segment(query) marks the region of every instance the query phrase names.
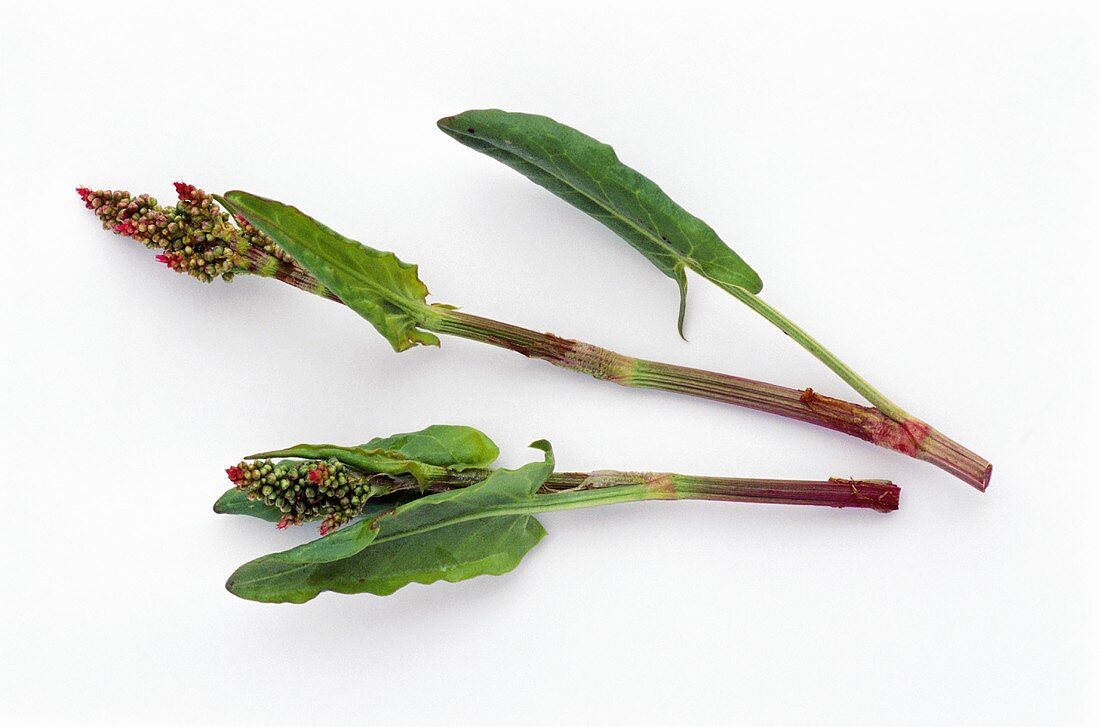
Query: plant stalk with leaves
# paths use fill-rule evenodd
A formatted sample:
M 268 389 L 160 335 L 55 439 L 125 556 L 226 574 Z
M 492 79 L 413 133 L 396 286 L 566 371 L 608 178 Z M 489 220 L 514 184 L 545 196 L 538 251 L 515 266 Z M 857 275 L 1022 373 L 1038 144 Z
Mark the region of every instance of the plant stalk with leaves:
M 882 430 L 888 446 L 920 457 L 920 451 L 952 464 L 945 468 L 983 491 L 992 473 L 989 463 L 962 449 L 922 421 L 905 412 L 799 326 L 759 296 L 763 286 L 760 276 L 703 221 L 678 205 L 651 180 L 621 162 L 612 147 L 545 116 L 490 109 L 473 110 L 439 120 L 438 127 L 460 143 L 505 164 L 609 228 L 677 283 L 680 295 L 678 329 L 682 338 L 689 268 L 750 307 L 806 349 L 899 427 Z M 807 404 L 832 407 L 807 390 Z
M 831 480 L 820 482 L 689 476 L 676 474 L 605 471 L 586 473 L 555 472 L 549 446 L 544 440 L 531 445 L 545 452 L 544 460 L 514 470 L 490 468 L 499 453 L 495 443 L 478 430 L 464 426 L 435 425 L 420 431 L 377 438 L 357 447 L 306 444 L 255 455 L 226 470 L 235 485 L 214 504 L 218 513 L 251 515 L 285 526 L 320 519 L 323 537 L 287 551 L 264 556 L 240 567 L 226 585 L 237 596 L 260 601 L 303 602 L 324 591 L 386 595 L 412 582 L 457 581 L 485 574 L 500 574 L 511 570 L 546 533 L 533 514 L 645 500 L 705 500 L 868 508 L 884 512 L 898 508 L 899 488 L 886 481 Z
M 383 252 L 344 237 L 291 206 L 236 190 L 216 198 L 190 185 L 176 183 L 180 200 L 175 207 L 163 207 L 147 195 L 132 197 L 124 191 L 77 189 L 88 208 L 94 210 L 104 227 L 162 252 L 157 259 L 172 269 L 205 281 L 245 274 L 272 277 L 301 290 L 341 302 L 368 320 L 398 352 L 419 345 L 439 345 L 437 334 L 453 335 L 502 347 L 568 369 L 626 386 L 677 392 L 769 412 L 838 431 L 934 464 L 983 491 L 992 469 L 987 461 L 931 428 L 916 430 L 911 422 L 898 421 L 879 409 L 823 396 L 810 389 L 799 390 L 733 376 L 625 356 L 597 346 L 464 313 L 449 305 L 427 302 L 428 290 L 417 275 L 417 266 L 400 261 L 393 253 Z M 232 218 L 218 209 L 215 199 L 232 213 Z

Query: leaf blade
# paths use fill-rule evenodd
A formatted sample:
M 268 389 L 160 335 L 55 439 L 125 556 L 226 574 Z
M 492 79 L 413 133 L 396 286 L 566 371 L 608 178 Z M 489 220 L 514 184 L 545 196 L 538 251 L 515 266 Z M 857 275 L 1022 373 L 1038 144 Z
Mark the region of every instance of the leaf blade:
M 382 438 L 374 438 L 359 447 L 368 450 L 376 449 L 397 452 L 417 461 L 436 466 L 460 470 L 490 466 L 499 457 L 499 448 L 487 435 L 473 427 L 458 425 L 431 425 L 421 430 L 407 433 L 401 433 Z
M 439 120 L 439 128 L 462 144 L 493 157 L 589 215 L 619 235 L 677 283 L 681 295 L 678 325 L 681 331 L 686 300 L 686 267 L 722 286 L 734 286 L 757 294 L 762 288 L 761 277 L 704 222 L 675 203 L 657 184 L 620 161 L 612 147 L 545 116 L 490 109 L 469 111 Z
M 452 425 L 433 425 L 421 430 L 374 439 L 357 447 L 346 447 L 337 445 L 304 443 L 281 449 L 249 455 L 246 459 L 298 458 L 321 460 L 335 458 L 344 464 L 367 473 L 396 474 L 410 473 L 422 482 L 434 474 L 442 474 L 443 470 L 460 471 L 489 467 L 499 455 L 499 448 L 487 435 L 471 427 Z
M 403 262 L 391 252 L 380 251 L 343 236 L 292 206 L 235 189 L 216 199 L 231 212 L 241 215 L 275 241 L 342 301 L 371 323 L 399 352 L 417 345 L 439 345 L 439 339 L 433 334 L 419 327 L 424 313 L 431 309 L 425 301 L 429 291 L 419 278 L 416 265 Z
M 438 531 L 433 537 L 433 546 L 430 550 L 418 543 L 401 540 L 388 541 L 365 549 L 357 555 L 329 562 L 295 566 L 268 561 L 256 566 L 256 560 L 240 569 L 226 582 L 227 589 L 239 597 L 260 602 L 303 603 L 326 591 L 348 594 L 365 593 L 388 595 L 411 583 L 429 584 L 441 580 L 455 582 L 483 575 L 499 575 L 514 569 L 520 561 L 545 535 L 545 530 L 533 516 L 503 516 L 457 524 Z M 248 573 L 241 571 L 250 565 Z

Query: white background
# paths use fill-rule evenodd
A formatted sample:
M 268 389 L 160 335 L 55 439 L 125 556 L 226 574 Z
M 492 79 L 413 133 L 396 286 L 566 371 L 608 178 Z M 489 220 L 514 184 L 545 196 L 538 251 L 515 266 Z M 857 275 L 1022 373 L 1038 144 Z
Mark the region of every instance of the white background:
M 335 724 L 1081 724 L 1097 714 L 1095 293 L 1100 111 L 1097 16 L 1083 3 L 944 3 L 899 9 L 870 4 L 469 3 L 442 4 L 206 3 L 6 4 L 0 16 L 4 516 L 0 710 L 18 724 Z M 501 165 L 457 144 L 434 128 L 437 117 L 488 106 L 548 114 L 614 144 L 622 157 L 711 224 L 763 275 L 766 298 L 823 340 L 898 402 L 995 462 L 993 485 L 984 496 L 934 468 L 823 430 L 708 402 L 619 388 L 457 338 L 398 355 L 364 322 L 343 308 L 257 278 L 205 286 L 163 270 L 141 246 L 102 231 L 72 191 L 76 185 L 128 189 L 170 200 L 177 178 L 216 192 L 239 187 L 294 203 L 339 230 L 417 263 L 437 302 L 639 355 L 853 397 L 827 370 L 739 303 L 693 277 L 686 344 L 675 335 L 676 286 L 605 229 Z M 546 436 L 566 469 L 612 468 L 779 477 L 890 477 L 905 489 L 899 513 L 703 503 L 652 503 L 543 516 L 551 535 L 509 576 L 408 588 L 390 597 L 323 595 L 305 606 L 266 606 L 235 599 L 221 585 L 237 564 L 312 536 L 210 513 L 228 465 L 247 452 L 308 440 L 348 443 L 438 422 L 474 424 L 498 440 L 509 466 L 537 457 L 525 444 Z

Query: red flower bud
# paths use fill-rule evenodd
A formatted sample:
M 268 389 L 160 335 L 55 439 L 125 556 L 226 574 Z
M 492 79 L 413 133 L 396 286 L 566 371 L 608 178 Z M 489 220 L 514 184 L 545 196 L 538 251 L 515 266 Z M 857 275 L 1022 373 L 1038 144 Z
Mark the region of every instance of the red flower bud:
M 185 201 L 190 201 L 196 189 L 196 186 L 181 182 L 175 182 L 174 186 L 180 200 Z
M 173 253 L 166 253 L 162 254 L 155 255 L 156 260 L 171 269 L 181 260 L 181 256 Z

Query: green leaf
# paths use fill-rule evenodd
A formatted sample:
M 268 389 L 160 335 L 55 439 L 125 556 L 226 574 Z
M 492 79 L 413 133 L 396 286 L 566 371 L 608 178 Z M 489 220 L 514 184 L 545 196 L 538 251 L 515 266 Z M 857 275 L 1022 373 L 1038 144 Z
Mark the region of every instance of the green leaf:
M 685 268 L 689 268 L 722 287 L 735 286 L 756 294 L 762 289 L 761 278 L 706 223 L 680 207 L 651 180 L 620 162 L 613 148 L 548 117 L 493 109 L 469 111 L 439 120 L 438 127 L 464 145 L 497 159 L 604 224 L 640 252 L 680 286 L 678 328 L 682 336 L 687 284 Z
M 380 251 L 343 236 L 291 206 L 241 191 L 231 191 L 216 199 L 231 212 L 240 214 L 270 237 L 346 304 L 374 325 L 398 352 L 417 345 L 439 345 L 439 338 L 419 327 L 430 308 L 426 301 L 429 290 L 418 278 L 417 266 L 402 262 L 391 252 Z
M 367 450 L 377 449 L 397 452 L 417 461 L 457 470 L 490 466 L 499 456 L 499 448 L 487 435 L 472 427 L 456 425 L 433 425 L 415 432 L 397 434 L 382 438 L 374 438 L 360 447 Z
M 246 459 L 266 459 L 289 458 L 322 460 L 335 459 L 349 466 L 366 473 L 395 475 L 410 474 L 417 478 L 421 483 L 430 476 L 443 474 L 446 468 L 432 465 L 412 459 L 398 452 L 381 449 L 368 449 L 361 447 L 349 447 L 327 444 L 312 444 L 302 443 L 283 449 L 257 453 L 246 457 Z
M 224 514 L 246 515 L 259 518 L 269 522 L 278 522 L 281 518 L 282 514 L 279 508 L 267 505 L 259 500 L 249 500 L 244 492 L 234 487 L 226 491 L 215 503 L 213 508 L 215 513 Z
M 547 453 L 543 461 L 529 464 L 516 470 L 498 469 L 488 479 L 466 488 L 425 496 L 397 508 L 391 513 L 361 521 L 308 544 L 253 560 L 237 569 L 227 582 L 227 589 L 244 599 L 268 602 L 305 602 L 324 591 L 386 595 L 412 582 L 426 584 L 441 580 L 453 582 L 485 574 L 499 575 L 514 568 L 522 558 L 546 533 L 542 526 L 529 513 L 535 493 L 553 470 L 553 457 L 547 442 L 532 444 Z
M 494 442 L 481 432 L 471 427 L 452 425 L 433 425 L 416 432 L 397 434 L 384 438 L 377 438 L 357 447 L 348 447 L 326 444 L 300 444 L 284 449 L 250 455 L 247 459 L 294 458 L 311 459 L 334 459 L 367 473 L 411 474 L 421 482 L 434 475 L 442 474 L 444 469 L 456 471 L 487 467 L 495 461 L 500 452 Z

